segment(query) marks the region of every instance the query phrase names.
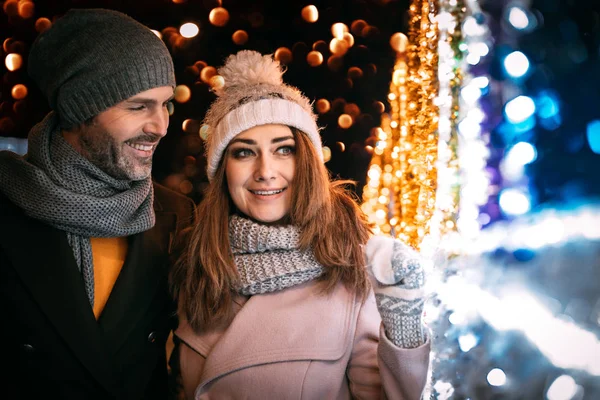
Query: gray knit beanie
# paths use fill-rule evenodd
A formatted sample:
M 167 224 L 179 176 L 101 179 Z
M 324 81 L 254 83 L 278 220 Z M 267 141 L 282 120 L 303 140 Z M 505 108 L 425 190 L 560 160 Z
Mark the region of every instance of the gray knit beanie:
M 98 9 L 72 9 L 56 21 L 51 28 L 39 35 L 33 44 L 29 55 L 28 66 L 29 74 L 45 95 L 51 108 L 57 112 L 63 128 L 72 128 L 95 116 L 110 107 L 139 93 L 156 87 L 169 86 L 175 87 L 175 78 L 172 58 L 165 44 L 147 27 L 128 16 L 114 10 Z
M 228 57 L 224 65 L 218 69 L 218 74 L 224 78 L 224 86 L 215 90 L 217 98 L 210 106 L 203 121 L 207 128 L 207 175 L 210 181 L 214 176 L 225 150 L 232 139 L 238 134 L 256 126 L 271 124 L 281 124 L 296 128 L 308 136 L 314 146 L 320 160 L 323 161 L 322 146 L 317 119 L 309 99 L 295 87 L 285 84 L 282 79 L 283 71 L 278 61 L 274 60 L 272 55 L 263 55 L 253 50 L 242 50 Z

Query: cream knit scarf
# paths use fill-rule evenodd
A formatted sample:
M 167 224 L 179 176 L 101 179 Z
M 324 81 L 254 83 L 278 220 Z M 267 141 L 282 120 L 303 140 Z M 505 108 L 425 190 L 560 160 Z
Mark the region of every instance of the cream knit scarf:
M 263 225 L 242 217 L 235 215 L 230 218 L 229 225 L 229 235 L 231 247 L 239 274 L 240 280 L 236 289 L 242 295 L 252 295 L 273 292 L 301 284 L 321 276 L 324 272 L 323 268 L 315 259 L 312 250 L 302 250 L 298 249 L 299 231 L 295 226 L 273 226 Z

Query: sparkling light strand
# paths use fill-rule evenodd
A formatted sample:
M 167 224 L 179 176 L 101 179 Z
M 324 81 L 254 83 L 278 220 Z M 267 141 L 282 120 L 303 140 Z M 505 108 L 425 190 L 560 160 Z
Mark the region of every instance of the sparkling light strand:
M 479 207 L 487 202 L 489 179 L 486 168 L 489 151 L 484 140 L 485 133 L 480 126 L 486 116 L 480 107 L 479 99 L 482 93 L 481 82 L 489 82 L 486 76 L 473 76 L 470 72 L 471 65 L 479 63 L 489 50 L 486 42 L 489 38 L 489 29 L 476 21 L 474 15 L 481 14 L 476 0 L 453 0 L 440 3 L 440 12 L 437 17 L 440 40 L 438 47 L 440 62 L 438 70 L 440 85 L 439 97 L 435 100 L 439 107 L 438 183 L 435 212 L 431 222 L 430 234 L 424 240 L 422 248 L 424 253 L 431 254 L 438 247 L 449 255 L 460 254 L 461 242 L 477 236 L 481 229 L 481 223 L 479 219 Z
M 407 116 L 409 125 L 408 140 L 404 149 L 406 160 L 400 185 L 402 216 L 401 231 L 397 237 L 415 248 L 419 249 L 423 239 L 428 232 L 429 222 L 435 209 L 435 193 L 437 181 L 437 137 L 438 111 L 434 103 L 438 90 L 437 67 L 438 62 L 437 49 L 437 26 L 435 22 L 436 6 L 434 1 L 417 1 L 410 6 L 411 17 L 409 35 L 409 52 L 410 56 L 408 61 L 409 77 L 407 85 L 409 99 Z
M 363 193 L 363 209 L 381 232 L 390 234 L 418 249 L 429 228 L 429 220 L 434 213 L 437 175 L 436 165 L 437 155 L 437 107 L 433 104 L 437 93 L 437 29 L 435 21 L 436 6 L 434 1 L 416 0 L 410 7 L 410 16 L 407 52 L 398 56 L 388 98 L 391 106 L 391 115 L 383 117 L 368 174 L 368 182 Z M 378 205 L 382 201 L 388 201 L 385 205 Z M 381 133 L 386 134 L 385 139 L 381 139 Z

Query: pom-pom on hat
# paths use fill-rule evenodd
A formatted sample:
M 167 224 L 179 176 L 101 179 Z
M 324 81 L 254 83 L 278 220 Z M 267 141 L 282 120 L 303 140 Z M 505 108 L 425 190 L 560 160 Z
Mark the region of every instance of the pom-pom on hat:
M 223 154 L 229 143 L 236 135 L 253 127 L 268 124 L 280 124 L 296 128 L 308 136 L 315 148 L 322 162 L 323 160 L 321 140 L 316 120 L 310 101 L 296 88 L 283 83 L 282 76 L 283 72 L 278 61 L 274 60 L 272 55 L 262 55 L 255 51 L 243 50 L 228 57 L 224 66 L 218 69 L 218 74 L 224 78 L 224 86 L 215 90 L 218 97 L 211 105 L 204 119 L 204 124 L 208 126 L 206 151 L 207 155 L 207 173 L 209 180 L 213 178 Z

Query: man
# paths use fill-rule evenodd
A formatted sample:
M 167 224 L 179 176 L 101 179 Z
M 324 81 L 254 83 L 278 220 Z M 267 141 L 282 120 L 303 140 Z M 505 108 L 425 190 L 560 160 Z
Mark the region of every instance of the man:
M 10 399 L 56 398 L 67 399 L 167 399 L 168 370 L 165 344 L 173 327 L 174 306 L 168 294 L 167 272 L 174 239 L 194 218 L 194 203 L 186 197 L 153 183 L 151 177 L 152 155 L 160 140 L 167 132 L 169 114 L 167 109 L 173 96 L 175 81 L 172 59 L 165 45 L 150 29 L 120 12 L 98 9 L 70 10 L 35 40 L 29 55 L 28 72 L 47 98 L 53 111 L 28 134 L 28 152 L 24 157 L 8 152 L 0 152 L 0 305 L 2 319 L 0 333 L 6 372 L 0 375 L 0 397 Z

